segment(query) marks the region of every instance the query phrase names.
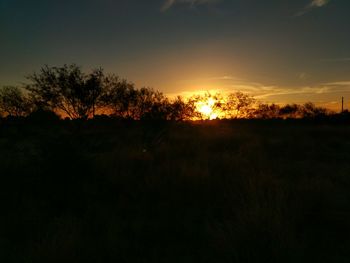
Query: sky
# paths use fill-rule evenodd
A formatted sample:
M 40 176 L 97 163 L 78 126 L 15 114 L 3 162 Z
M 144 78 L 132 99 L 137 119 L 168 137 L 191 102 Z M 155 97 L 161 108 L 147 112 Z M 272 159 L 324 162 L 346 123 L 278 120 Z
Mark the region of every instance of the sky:
M 81 66 L 85 72 L 101 66 L 106 72 L 114 73 L 134 83 L 138 87 L 148 86 L 161 91 L 169 96 L 182 95 L 186 96 L 200 91 L 219 92 L 223 93 L 238 91 L 248 93 L 265 102 L 282 104 L 287 103 L 303 103 L 307 101 L 333 109 L 338 109 L 341 97 L 345 97 L 346 107 L 350 109 L 350 0 L 126 0 L 0 0 L 0 85 L 20 85 L 28 80 L 24 77 L 38 70 L 44 65 L 54 66 L 75 63 Z

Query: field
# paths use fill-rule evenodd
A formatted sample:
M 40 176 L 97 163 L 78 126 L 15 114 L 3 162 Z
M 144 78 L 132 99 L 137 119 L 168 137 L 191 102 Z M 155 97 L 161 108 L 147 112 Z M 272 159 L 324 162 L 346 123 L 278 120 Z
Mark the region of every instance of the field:
M 96 120 L 85 122 L 60 121 L 40 124 L 30 120 L 11 120 L 0 123 L 0 262 L 7 262 L 182 262 L 349 262 L 350 251 L 350 125 L 300 121 L 274 121 L 244 120 L 177 123 L 149 123 Z

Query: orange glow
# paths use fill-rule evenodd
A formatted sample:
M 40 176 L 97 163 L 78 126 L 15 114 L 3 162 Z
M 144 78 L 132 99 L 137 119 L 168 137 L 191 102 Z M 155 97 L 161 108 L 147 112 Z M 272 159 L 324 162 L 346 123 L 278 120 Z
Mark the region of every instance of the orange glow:
M 203 116 L 206 119 L 212 120 L 218 118 L 218 115 L 217 110 L 214 109 L 215 107 L 216 100 L 212 98 L 208 98 L 208 99 L 197 102 L 197 109 Z

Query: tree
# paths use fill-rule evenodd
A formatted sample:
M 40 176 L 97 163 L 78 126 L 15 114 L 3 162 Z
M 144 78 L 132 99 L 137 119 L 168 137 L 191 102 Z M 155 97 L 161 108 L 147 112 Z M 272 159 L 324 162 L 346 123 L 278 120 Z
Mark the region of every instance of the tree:
M 280 108 L 278 105 L 274 104 L 266 104 L 260 103 L 262 104 L 259 104 L 254 113 L 254 117 L 260 119 L 270 119 L 279 118 L 280 116 Z
M 70 65 L 65 65 L 62 67 L 52 67 L 46 66 L 42 68 L 39 73 L 35 73 L 28 77 L 28 78 L 32 83 L 25 87 L 29 91 L 32 98 L 38 108 L 42 108 L 50 110 L 61 111 L 73 119 L 77 118 L 86 119 L 91 116 L 95 116 L 96 108 L 102 95 L 104 75 L 102 69 L 95 69 L 90 74 L 86 74 L 81 71 L 81 68 L 74 64 Z
M 121 79 L 114 75 L 110 75 L 105 78 L 103 94 L 101 100 L 101 104 L 104 109 L 115 117 L 126 119 L 143 120 L 168 120 L 175 118 L 173 113 L 172 102 L 161 92 L 145 87 L 140 89 L 136 89 L 133 84 L 124 79 Z
M 137 106 L 137 94 L 138 92 L 135 88 L 133 84 L 124 79 L 120 79 L 118 76 L 112 75 L 108 75 L 104 80 L 104 88 L 102 97 L 100 105 L 107 111 L 111 114 L 117 117 L 121 118 L 130 119 L 135 118 L 135 114 Z
M 196 111 L 196 107 L 195 102 L 191 100 L 186 101 L 180 96 L 178 96 L 170 103 L 168 111 L 168 119 L 174 121 L 180 121 L 189 120 L 193 119 L 196 115 L 197 114 L 198 115 Z
M 323 117 L 328 114 L 327 109 L 320 107 L 315 106 L 312 102 L 308 102 L 301 106 L 301 113 L 304 118 L 314 118 Z
M 151 120 L 166 120 L 168 115 L 167 111 L 169 107 L 169 102 L 167 98 L 160 92 L 154 90 L 150 88 L 141 88 L 137 93 L 137 105 L 134 118 L 136 119 Z
M 228 95 L 225 102 L 222 105 L 222 110 L 225 114 L 227 118 L 247 118 L 252 117 L 253 113 L 253 107 L 256 101 L 254 98 L 247 94 L 245 94 L 241 92 L 235 92 Z
M 0 90 L 0 109 L 4 115 L 11 116 L 19 117 L 20 116 L 25 116 L 29 114 L 31 110 L 31 104 L 29 99 L 24 94 L 20 88 L 11 86 L 6 86 L 1 89 Z
M 279 113 L 279 115 L 283 118 L 296 118 L 301 117 L 300 105 L 294 104 L 288 104 L 280 108 Z

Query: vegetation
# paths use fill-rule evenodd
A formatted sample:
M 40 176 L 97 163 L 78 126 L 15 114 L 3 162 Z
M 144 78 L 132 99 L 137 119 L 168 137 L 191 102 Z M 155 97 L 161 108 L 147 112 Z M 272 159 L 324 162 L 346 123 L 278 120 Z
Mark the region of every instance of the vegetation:
M 6 86 L 1 88 L 0 91 L 0 116 L 3 115 L 12 116 L 16 117 L 25 116 L 29 114 L 31 110 L 31 103 L 27 97 L 23 94 L 22 90 L 17 87 L 10 86 Z
M 0 108 L 3 116 L 0 120 L 0 262 L 141 262 L 224 262 L 347 262 L 350 257 L 350 178 L 350 138 L 349 113 L 333 114 L 312 104 L 279 106 L 260 103 L 250 96 L 239 92 L 225 96 L 218 94 L 195 95 L 185 100 L 180 97 L 171 100 L 161 93 L 149 88 L 136 89 L 133 84 L 114 75 L 105 75 L 100 68 L 86 75 L 76 64 L 59 68 L 44 67 L 40 72 L 29 77 L 31 81 L 25 88 L 5 87 L 0 92 Z
M 261 119 L 290 118 L 321 118 L 332 113 L 311 103 L 307 103 L 303 105 L 287 105 L 283 106 L 264 104 L 257 101 L 252 97 L 241 92 L 234 92 L 225 96 L 217 94 L 194 95 L 187 99 L 179 97 L 172 100 L 160 92 L 149 88 L 136 89 L 132 83 L 115 75 L 105 75 L 102 69 L 96 69 L 87 75 L 76 64 L 60 67 L 43 67 L 39 73 L 34 73 L 27 78 L 31 82 L 22 88 L 14 87 L 5 87 L 0 90 L 0 112 L 6 116 L 28 116 L 31 112 L 39 110 L 52 111 L 62 116 L 72 119 L 85 119 L 92 118 L 99 114 L 107 115 L 121 119 L 146 120 L 169 120 L 176 121 L 213 119 L 217 118 L 226 119 L 256 118 Z
M 349 126 L 291 120 L 260 121 L 246 120 L 175 123 L 157 123 L 124 121 L 97 118 L 87 121 L 66 121 L 35 122 L 31 119 L 7 119 L 2 122 L 0 137 L 1 211 L 0 224 L 0 262 L 246 262 L 346 262 L 349 257 L 350 245 L 348 241 L 350 226 L 350 183 Z

